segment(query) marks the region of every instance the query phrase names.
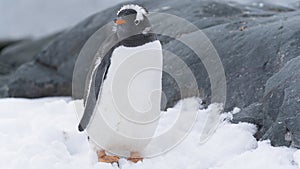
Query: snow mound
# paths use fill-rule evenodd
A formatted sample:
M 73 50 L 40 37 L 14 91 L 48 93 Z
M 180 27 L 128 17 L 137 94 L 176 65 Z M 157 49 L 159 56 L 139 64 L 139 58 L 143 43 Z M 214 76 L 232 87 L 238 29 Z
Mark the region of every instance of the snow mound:
M 119 167 L 115 164 L 98 163 L 95 152 L 91 149 L 84 133 L 78 133 L 77 128 L 78 120 L 75 105 L 78 101 L 73 101 L 69 98 L 46 98 L 33 100 L 23 99 L 0 99 L 0 169 L 41 169 L 78 169 L 82 168 L 99 169 L 112 169 Z M 215 109 L 220 108 L 213 104 L 206 109 L 200 110 L 196 110 L 196 101 L 192 99 L 189 105 L 194 107 L 188 110 L 198 111 L 198 116 L 195 125 L 185 140 L 172 150 L 162 155 L 134 164 L 124 159 L 120 160 L 119 164 L 121 169 L 151 169 L 155 168 L 174 169 L 261 169 L 269 168 L 276 169 L 298 169 L 298 165 L 300 161 L 299 150 L 283 147 L 271 147 L 269 141 L 257 142 L 253 135 L 256 131 L 256 126 L 246 123 L 232 124 L 226 120 L 222 122 L 212 136 L 204 143 L 200 144 L 200 134 L 203 129 L 204 119 Z M 165 116 L 158 127 L 162 130 L 167 127 L 174 118 L 170 113 L 174 113 L 176 106 L 173 109 L 163 112 Z

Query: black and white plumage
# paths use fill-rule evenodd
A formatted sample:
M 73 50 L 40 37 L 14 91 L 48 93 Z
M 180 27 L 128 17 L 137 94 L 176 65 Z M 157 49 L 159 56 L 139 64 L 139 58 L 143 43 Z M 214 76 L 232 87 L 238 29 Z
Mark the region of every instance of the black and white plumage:
M 140 152 L 146 145 L 150 141 L 146 139 L 138 143 L 126 138 L 148 138 L 153 135 L 158 121 L 154 122 L 159 115 L 160 111 L 161 88 L 162 68 L 162 47 L 155 34 L 151 32 L 151 26 L 147 16 L 148 11 L 137 5 L 125 5 L 117 13 L 118 18 L 115 21 L 115 34 L 108 41 L 110 48 L 107 53 L 102 55 L 97 59 L 90 78 L 88 90 L 85 100 L 84 113 L 82 118 L 78 127 L 80 131 L 87 130 L 93 140 L 101 140 L 101 146 L 115 152 L 124 152 L 124 154 L 131 152 Z M 126 135 L 123 140 L 119 135 Z

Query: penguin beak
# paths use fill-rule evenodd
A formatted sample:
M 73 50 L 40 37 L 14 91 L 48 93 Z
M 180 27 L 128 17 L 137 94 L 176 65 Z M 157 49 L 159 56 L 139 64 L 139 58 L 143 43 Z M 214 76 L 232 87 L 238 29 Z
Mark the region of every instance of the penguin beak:
M 126 23 L 126 20 L 122 19 L 116 19 L 114 20 L 115 24 L 120 25 L 121 25 Z

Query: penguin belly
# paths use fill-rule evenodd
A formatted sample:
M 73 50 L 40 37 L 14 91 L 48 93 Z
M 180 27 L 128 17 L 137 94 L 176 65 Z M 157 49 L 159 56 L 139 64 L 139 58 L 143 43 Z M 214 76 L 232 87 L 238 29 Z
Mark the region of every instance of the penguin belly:
M 160 113 L 160 108 L 162 85 L 162 69 L 163 63 L 162 48 L 160 42 L 158 40 L 136 47 L 132 47 L 118 46 L 113 52 L 111 58 L 111 63 L 101 88 L 94 114 L 87 129 L 90 136 L 99 146 L 120 156 L 128 156 L 132 152 L 138 152 L 142 154 L 143 150 L 151 140 L 151 138 L 154 134 L 158 124 Z

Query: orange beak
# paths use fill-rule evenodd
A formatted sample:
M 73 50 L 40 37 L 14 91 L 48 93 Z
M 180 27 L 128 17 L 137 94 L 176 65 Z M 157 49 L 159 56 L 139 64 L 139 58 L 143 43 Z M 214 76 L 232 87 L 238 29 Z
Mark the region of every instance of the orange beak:
M 126 23 L 126 21 L 122 19 L 119 19 L 115 20 L 115 22 L 117 25 L 121 25 Z

